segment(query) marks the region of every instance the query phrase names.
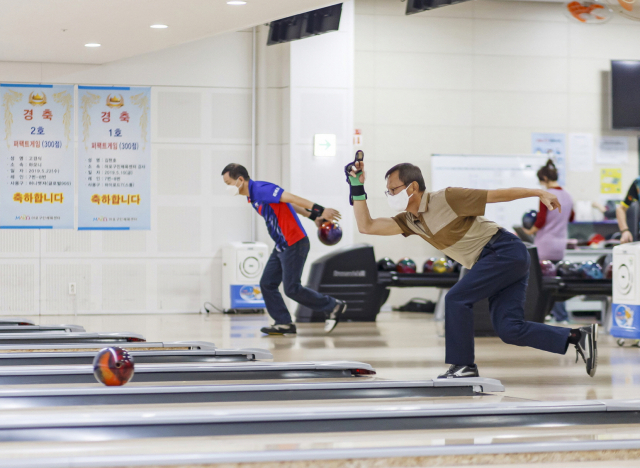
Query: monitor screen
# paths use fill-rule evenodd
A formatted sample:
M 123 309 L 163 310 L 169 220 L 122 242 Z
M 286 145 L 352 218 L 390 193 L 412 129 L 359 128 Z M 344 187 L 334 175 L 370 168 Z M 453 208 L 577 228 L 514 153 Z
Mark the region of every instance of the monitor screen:
M 611 61 L 611 97 L 612 129 L 640 129 L 640 61 L 621 61 Z
M 342 4 L 335 5 L 319 9 L 271 22 L 267 45 L 272 45 L 301 39 L 333 31 L 339 30 L 340 21 L 342 8 Z

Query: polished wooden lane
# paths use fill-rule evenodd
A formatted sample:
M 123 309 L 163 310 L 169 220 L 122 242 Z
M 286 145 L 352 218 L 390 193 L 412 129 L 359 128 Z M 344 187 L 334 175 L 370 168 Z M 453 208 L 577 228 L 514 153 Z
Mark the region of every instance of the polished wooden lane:
M 266 316 L 179 315 L 147 316 L 73 316 L 73 321 L 92 331 L 113 331 L 130 328 L 156 341 L 174 341 L 195 340 L 210 341 L 223 348 L 264 348 L 272 352 L 276 361 L 351 360 L 371 363 L 378 372 L 376 379 L 421 380 L 432 378 L 444 370 L 444 339 L 438 336 L 438 327 L 430 315 L 403 313 L 382 313 L 377 323 L 344 323 L 328 336 L 322 330 L 322 324 L 300 324 L 298 337 L 263 337 L 258 329 L 268 323 Z M 19 458 L 35 452 L 47 456 L 106 454 L 128 449 L 131 453 L 186 453 L 261 452 L 389 447 L 476 446 L 547 442 L 561 440 L 585 442 L 640 440 L 640 430 L 635 426 L 524 427 L 392 432 L 362 433 L 337 433 L 279 436 L 275 435 L 189 438 L 90 443 L 0 444 L 0 452 L 11 458 Z M 575 352 L 571 350 L 564 356 L 554 355 L 531 349 L 506 345 L 496 338 L 476 338 L 477 361 L 482 376 L 500 379 L 506 387 L 505 394 L 439 399 L 420 399 L 420 403 L 438 404 L 528 400 L 632 399 L 640 395 L 640 348 L 619 348 L 611 338 L 602 333 L 599 342 L 599 366 L 596 378 L 587 377 L 583 364 L 575 364 Z M 620 452 L 611 459 L 612 451 L 602 458 L 594 458 L 590 455 L 574 456 L 551 454 L 529 457 L 476 458 L 486 466 L 521 466 L 570 467 L 582 460 L 580 468 L 611 466 L 637 466 L 634 461 L 625 461 L 633 452 Z M 359 466 L 429 466 L 435 463 L 445 466 L 469 465 L 470 459 L 408 459 L 397 465 L 398 459 L 371 464 L 344 460 L 319 465 L 291 462 L 290 468 Z M 367 400 L 334 401 L 295 402 L 311 406 L 333 405 L 358 406 L 370 404 Z M 42 324 L 69 321 L 71 317 L 47 317 L 35 322 Z M 233 403 L 229 408 L 250 408 L 257 403 Z M 275 402 L 268 405 L 286 411 L 287 402 Z M 407 403 L 407 399 L 397 399 L 387 403 Z M 261 467 L 282 466 L 277 464 L 257 464 Z M 229 468 L 239 466 L 234 463 L 224 466 Z
M 268 323 L 267 316 L 192 315 L 80 316 L 44 317 L 39 321 L 43 324 L 72 320 L 90 330 L 115 331 L 119 329 L 133 329 L 155 341 L 176 341 L 193 340 L 212 341 L 220 348 L 265 348 L 272 352 L 276 361 L 352 360 L 370 363 L 376 368 L 379 378 L 403 380 L 422 380 L 432 378 L 448 367 L 444 364 L 444 339 L 438 336 L 436 324 L 430 314 L 394 313 L 381 313 L 376 323 L 344 323 L 328 336 L 322 330 L 322 324 L 299 324 L 299 335 L 294 337 L 264 337 L 258 329 Z M 501 380 L 505 386 L 507 396 L 540 400 L 624 399 L 637 397 L 640 386 L 640 348 L 619 348 L 613 339 L 602 333 L 599 340 L 599 367 L 595 378 L 588 377 L 582 364 L 575 364 L 575 352 L 571 347 L 565 356 L 503 344 L 498 338 L 476 338 L 477 361 L 482 376 Z

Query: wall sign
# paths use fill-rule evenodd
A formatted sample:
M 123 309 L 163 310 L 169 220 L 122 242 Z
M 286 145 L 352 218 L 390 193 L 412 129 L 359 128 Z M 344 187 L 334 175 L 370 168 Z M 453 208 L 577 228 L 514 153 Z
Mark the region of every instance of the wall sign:
M 314 156 L 319 157 L 331 157 L 336 156 L 336 151 L 337 139 L 335 134 L 314 134 Z
M 74 229 L 74 89 L 73 85 L 40 85 L 0 84 L 1 127 L 0 140 L 0 228 L 20 228 L 43 229 L 61 228 Z
M 78 147 L 78 230 L 107 230 L 150 229 L 150 167 L 151 157 L 150 134 L 150 87 L 110 87 L 78 86 L 78 114 L 79 124 Z

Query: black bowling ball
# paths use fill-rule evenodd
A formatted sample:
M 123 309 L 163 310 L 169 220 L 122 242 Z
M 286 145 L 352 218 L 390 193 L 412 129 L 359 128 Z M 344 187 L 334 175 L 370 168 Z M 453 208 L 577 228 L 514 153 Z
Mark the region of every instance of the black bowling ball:
M 562 277 L 569 278 L 577 278 L 581 277 L 581 271 L 582 263 L 575 263 L 568 261 L 562 261 L 557 264 L 557 274 Z
M 377 266 L 379 271 L 396 271 L 396 264 L 393 260 L 388 257 L 384 257 L 377 262 Z

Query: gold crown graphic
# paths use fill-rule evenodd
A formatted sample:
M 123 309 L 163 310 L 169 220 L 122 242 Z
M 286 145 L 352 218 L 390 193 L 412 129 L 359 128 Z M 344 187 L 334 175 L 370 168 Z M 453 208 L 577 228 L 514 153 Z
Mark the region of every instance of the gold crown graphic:
M 122 95 L 108 95 L 106 104 L 108 107 L 117 108 L 124 106 L 124 99 Z
M 40 92 L 35 92 L 37 93 L 32 92 L 29 96 L 29 103 L 34 106 L 41 106 L 46 104 L 47 102 L 46 96 L 45 94 Z

